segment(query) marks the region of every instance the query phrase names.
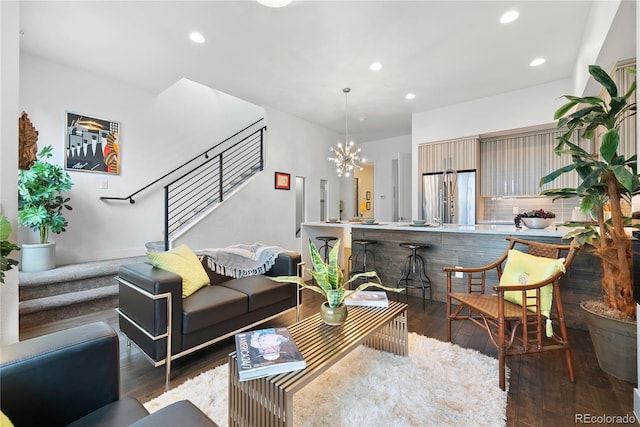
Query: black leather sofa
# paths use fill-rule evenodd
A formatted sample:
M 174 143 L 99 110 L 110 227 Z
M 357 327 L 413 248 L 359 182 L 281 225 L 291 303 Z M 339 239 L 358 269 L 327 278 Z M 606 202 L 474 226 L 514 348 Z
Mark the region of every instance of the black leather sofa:
M 216 424 L 190 402 L 185 400 L 170 405 L 150 415 L 140 402 L 133 398 L 119 399 L 119 344 L 117 334 L 107 323 L 97 322 L 27 340 L 3 347 L 0 356 L 0 406 L 2 411 L 16 427 L 29 426 L 129 426 L 216 426 Z
M 206 260 L 202 261 L 211 282 L 211 286 L 205 286 L 186 298 L 182 299 L 182 279 L 179 275 L 154 267 L 148 263 L 140 263 L 121 266 L 118 273 L 119 289 L 119 329 L 146 354 L 155 366 L 166 364 L 167 384 L 170 376 L 170 362 L 180 357 L 229 337 L 240 331 L 256 326 L 287 311 L 299 308 L 299 295 L 296 284 L 275 282 L 261 275 L 235 279 L 217 274 L 208 268 Z M 266 276 L 297 275 L 301 257 L 299 253 L 293 252 L 281 252 Z M 166 359 L 168 342 L 171 348 L 171 358 Z

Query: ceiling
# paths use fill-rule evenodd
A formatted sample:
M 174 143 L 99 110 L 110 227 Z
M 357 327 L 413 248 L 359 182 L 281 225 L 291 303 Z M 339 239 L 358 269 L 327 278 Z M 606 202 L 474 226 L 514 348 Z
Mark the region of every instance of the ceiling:
M 21 2 L 21 51 L 118 80 L 157 94 L 182 78 L 187 78 L 258 105 L 283 111 L 343 134 L 345 127 L 345 100 L 342 89 L 349 86 L 349 134 L 357 143 L 411 134 L 411 113 L 418 112 L 571 77 L 592 2 L 576 1 L 322 1 L 296 0 L 286 8 L 273 9 L 248 1 L 121 1 Z M 520 18 L 507 26 L 499 23 L 499 17 L 510 8 L 520 11 Z M 188 39 L 190 31 L 200 31 L 207 40 L 204 44 L 195 44 Z M 542 55 L 548 60 L 540 67 L 529 67 L 529 61 Z M 373 61 L 380 61 L 384 67 L 375 73 L 368 68 Z M 409 102 L 403 97 L 409 91 L 417 97 Z

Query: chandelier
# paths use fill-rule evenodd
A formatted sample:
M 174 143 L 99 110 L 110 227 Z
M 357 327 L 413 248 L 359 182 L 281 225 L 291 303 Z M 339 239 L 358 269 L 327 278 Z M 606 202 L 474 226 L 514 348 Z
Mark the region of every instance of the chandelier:
M 360 170 L 364 169 L 357 163 L 361 160 L 359 156 L 360 148 L 356 150 L 352 150 L 354 143 L 353 141 L 349 141 L 348 132 L 348 93 L 350 92 L 350 88 L 344 88 L 343 91 L 345 95 L 345 144 L 338 143 L 336 147 L 331 147 L 330 150 L 336 157 L 329 157 L 328 160 L 335 162 L 338 176 L 342 177 L 343 173 L 348 178 L 355 167 Z

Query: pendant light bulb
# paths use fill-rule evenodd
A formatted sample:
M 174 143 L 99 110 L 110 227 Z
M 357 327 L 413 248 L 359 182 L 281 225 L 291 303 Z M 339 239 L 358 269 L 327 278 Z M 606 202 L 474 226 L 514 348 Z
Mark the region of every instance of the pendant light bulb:
M 350 88 L 344 88 L 343 92 L 345 95 L 345 142 L 344 147 L 341 142 L 337 143 L 336 147 L 331 147 L 330 152 L 335 153 L 335 157 L 329 157 L 328 159 L 335 162 L 338 176 L 340 177 L 344 174 L 346 177 L 350 177 L 350 173 L 355 167 L 362 171 L 362 167 L 357 163 L 361 160 L 358 154 L 362 149 L 352 150 L 355 141 L 349 140 L 348 127 L 348 93 L 350 92 Z

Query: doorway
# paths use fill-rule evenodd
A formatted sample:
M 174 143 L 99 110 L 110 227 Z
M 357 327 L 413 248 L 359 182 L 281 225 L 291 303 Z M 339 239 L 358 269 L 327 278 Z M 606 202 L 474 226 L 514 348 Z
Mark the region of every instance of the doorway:
M 365 217 L 374 217 L 374 168 L 373 164 L 366 164 L 362 166 L 362 170 L 357 170 L 354 175 L 354 201 L 355 207 L 354 212 L 357 214 L 354 216 Z
M 326 221 L 328 218 L 328 181 L 324 179 L 320 179 L 320 221 Z

